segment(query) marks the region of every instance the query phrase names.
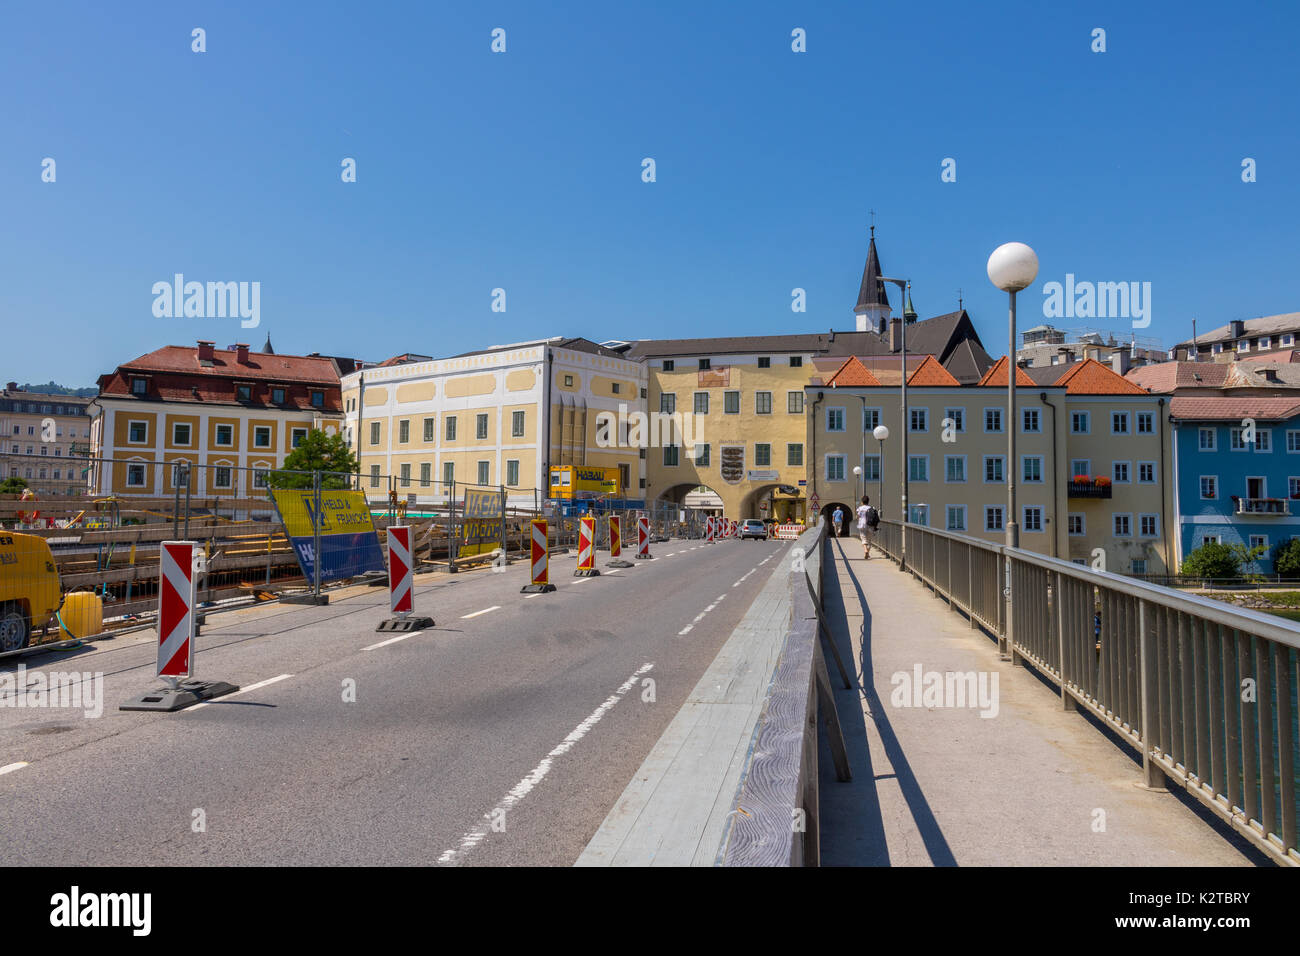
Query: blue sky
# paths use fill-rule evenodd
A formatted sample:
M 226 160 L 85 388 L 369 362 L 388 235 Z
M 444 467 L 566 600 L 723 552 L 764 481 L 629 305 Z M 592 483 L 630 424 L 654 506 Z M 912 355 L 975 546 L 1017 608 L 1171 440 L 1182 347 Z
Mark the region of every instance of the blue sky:
M 850 328 L 872 208 L 885 272 L 911 278 L 922 317 L 955 309 L 958 287 L 991 354 L 1006 352 L 1005 300 L 984 274 L 989 251 L 1013 238 L 1036 247 L 1040 279 L 1020 299 L 1021 328 L 1041 322 L 1042 284 L 1055 279 L 1152 283 L 1152 334 L 1168 344 L 1232 319 L 1300 310 L 1293 277 L 1299 188 L 1296 37 L 1300 10 L 1296 4 L 752 3 L 647 4 L 7 4 L 0 15 L 2 257 L 0 378 L 86 385 L 118 363 L 165 344 L 250 341 L 260 349 L 268 329 L 278 350 L 381 359 L 404 350 L 440 355 L 551 334 L 598 339 L 756 334 Z M 261 327 L 247 330 L 230 318 L 155 318 L 151 287 L 179 272 L 194 280 L 261 282 Z M 356 158 L 357 183 L 340 182 L 342 158 Z M 207 53 L 191 52 L 192 28 L 207 30 Z M 1256 159 L 1258 182 L 1241 182 L 1242 158 Z M 491 53 L 491 30 L 506 29 L 506 53 Z M 807 312 L 790 311 L 793 288 L 806 289 Z M 792 29 L 806 30 L 807 53 L 791 52 Z M 656 160 L 657 182 L 641 182 L 642 158 Z M 56 159 L 57 182 L 41 182 L 43 158 Z M 943 159 L 956 159 L 957 182 L 941 182 Z M 1095 27 L 1106 29 L 1106 53 L 1090 51 Z M 496 287 L 506 289 L 506 313 L 490 310 Z

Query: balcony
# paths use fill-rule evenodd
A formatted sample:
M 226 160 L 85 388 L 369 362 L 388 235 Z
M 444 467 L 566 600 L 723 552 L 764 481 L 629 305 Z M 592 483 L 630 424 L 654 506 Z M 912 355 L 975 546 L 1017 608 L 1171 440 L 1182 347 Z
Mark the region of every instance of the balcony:
M 1290 516 L 1288 500 L 1279 498 L 1244 498 L 1232 496 L 1236 506 L 1235 515 Z
M 1112 498 L 1112 488 L 1110 482 L 1098 483 L 1085 477 L 1072 479 L 1068 484 L 1067 497 L 1074 498 L 1107 499 Z

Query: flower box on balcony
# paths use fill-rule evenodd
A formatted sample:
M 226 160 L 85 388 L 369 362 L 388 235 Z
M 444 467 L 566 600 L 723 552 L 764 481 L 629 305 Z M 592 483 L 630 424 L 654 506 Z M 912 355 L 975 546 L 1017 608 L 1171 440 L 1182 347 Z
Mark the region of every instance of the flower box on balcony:
M 1090 480 L 1085 476 L 1077 476 L 1067 485 L 1067 497 L 1075 498 L 1110 499 L 1112 495 L 1111 482 L 1107 479 Z

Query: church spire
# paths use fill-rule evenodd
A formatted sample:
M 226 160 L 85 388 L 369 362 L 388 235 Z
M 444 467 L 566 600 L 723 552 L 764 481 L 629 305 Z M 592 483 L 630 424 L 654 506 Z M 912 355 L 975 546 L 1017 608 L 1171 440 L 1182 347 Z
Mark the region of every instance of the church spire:
M 272 345 L 268 329 L 266 341 L 262 352 L 265 354 L 275 354 Z
M 882 273 L 875 242 L 873 223 L 871 230 L 867 260 L 864 270 L 857 303 L 854 310 L 857 318 L 856 325 L 858 331 L 881 331 L 892 312 L 885 287 L 880 278 Z

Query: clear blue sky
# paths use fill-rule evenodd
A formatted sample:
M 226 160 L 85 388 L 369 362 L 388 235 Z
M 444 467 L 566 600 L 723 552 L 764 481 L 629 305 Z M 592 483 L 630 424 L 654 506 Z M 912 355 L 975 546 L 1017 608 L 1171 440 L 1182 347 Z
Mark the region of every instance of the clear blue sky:
M 164 344 L 273 340 L 280 352 L 319 351 L 376 360 L 407 350 L 439 355 L 546 335 L 585 335 L 597 340 L 850 329 L 872 208 L 885 272 L 911 278 L 922 317 L 955 309 L 959 286 L 989 352 L 1005 352 L 1005 302 L 984 274 L 989 251 L 1012 238 L 1031 243 L 1041 258 L 1039 281 L 1021 297 L 1021 328 L 1041 322 L 1042 283 L 1065 278 L 1152 282 L 1153 334 L 1168 343 L 1235 318 L 1300 310 L 1296 262 L 1300 5 L 1289 3 L 855 3 L 6 4 L 0 16 L 3 146 L 0 150 L 1 378 L 86 385 L 115 365 Z M 261 328 L 242 331 L 236 319 L 154 318 L 151 286 L 179 271 L 189 279 L 261 282 Z M 342 158 L 357 159 L 358 183 L 340 182 Z M 191 53 L 191 28 L 207 30 L 207 53 Z M 790 311 L 792 288 L 807 289 L 807 313 Z M 1107 53 L 1090 52 L 1092 28 L 1106 29 Z M 1242 158 L 1258 161 L 1258 182 L 1241 182 Z M 489 51 L 494 27 L 507 30 L 507 53 Z M 489 310 L 494 287 L 506 288 L 507 313 Z M 655 158 L 658 182 L 641 182 L 642 158 Z M 940 182 L 941 161 L 957 160 L 957 182 Z M 807 30 L 807 53 L 791 52 L 793 28 Z M 41 182 L 43 158 L 57 160 L 57 183 Z

